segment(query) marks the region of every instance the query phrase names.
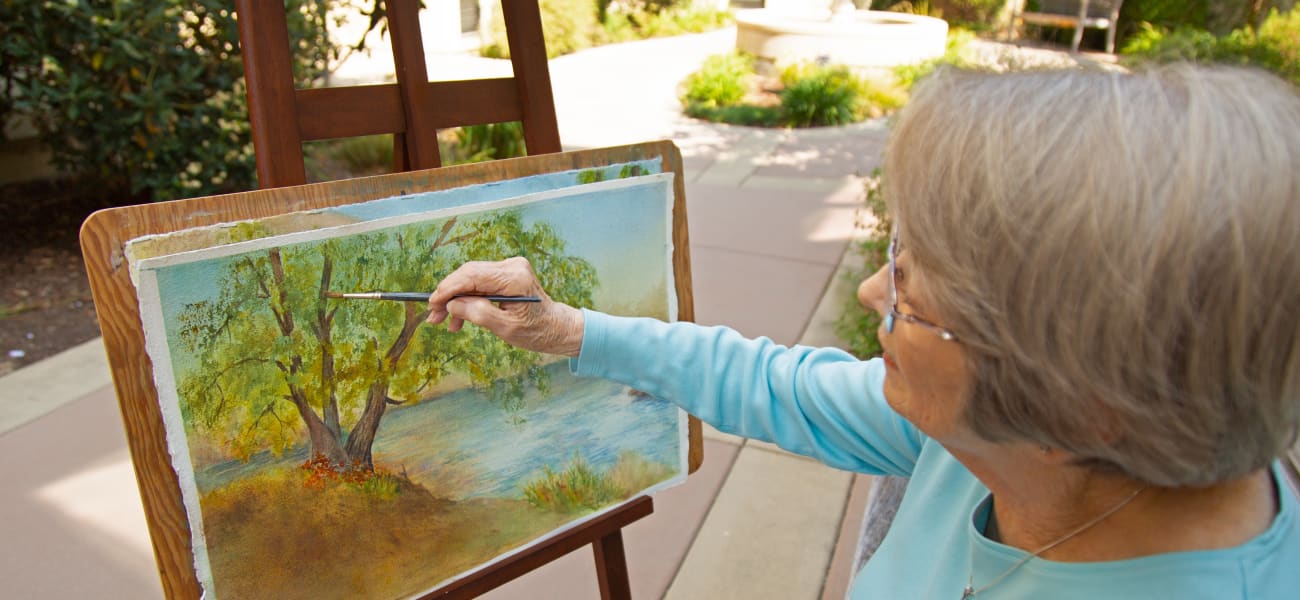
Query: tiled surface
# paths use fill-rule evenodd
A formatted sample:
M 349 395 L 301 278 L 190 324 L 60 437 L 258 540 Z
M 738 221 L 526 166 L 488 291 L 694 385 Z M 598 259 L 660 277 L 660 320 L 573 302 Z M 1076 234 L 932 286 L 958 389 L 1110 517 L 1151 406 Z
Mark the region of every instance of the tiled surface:
M 759 256 L 779 257 L 830 266 L 838 264 L 846 242 L 852 236 L 854 215 L 861 200 L 861 185 L 851 180 L 843 180 L 831 193 L 782 189 L 746 189 L 697 183 L 687 184 L 688 224 L 692 248 L 704 247 L 722 249 Z
M 671 90 L 677 80 L 708 53 L 730 49 L 732 31 L 628 46 L 653 55 L 649 60 L 622 47 L 608 47 L 554 61 L 552 75 L 562 135 L 567 147 L 607 146 L 669 137 L 682 149 L 687 183 L 696 319 L 705 324 L 727 324 L 750 336 L 766 335 L 781 344 L 829 342 L 827 287 L 835 286 L 835 275 L 862 193 L 857 177 L 877 161 L 884 122 L 842 128 L 796 132 L 701 124 L 679 116 Z M 673 598 L 816 598 L 847 577 L 832 551 L 837 535 L 852 517 L 851 476 L 779 450 L 706 428 L 705 466 L 684 485 L 656 496 L 656 512 L 624 531 L 635 598 L 659 598 L 671 585 Z M 101 375 L 80 378 L 96 391 L 0 437 L 0 477 L 9 484 L 0 495 L 7 517 L 0 539 L 0 577 L 6 597 L 75 598 L 79 597 L 152 598 L 161 594 L 115 400 Z M 594 598 L 596 590 L 591 551 L 584 548 L 490 594 L 492 598 Z M 42 383 L 71 377 L 65 370 L 39 376 Z
M 741 452 L 666 598 L 674 600 L 749 598 L 817 599 L 820 595 L 852 476 L 804 459 L 746 446 Z
M 879 164 L 880 154 L 884 146 L 886 131 L 883 121 L 876 120 L 848 126 L 855 130 L 853 136 L 847 136 L 837 131 L 815 130 L 799 136 L 787 138 L 774 148 L 773 158 L 757 166 L 754 174 L 758 176 L 832 178 L 850 174 L 866 176 Z
M 0 437 L 0 481 L 0 506 L 5 507 L 0 536 L 0 595 L 9 598 L 160 598 L 162 593 L 116 399 L 111 388 L 104 387 Z
M 691 250 L 696 321 L 708 325 L 727 325 L 750 337 L 765 336 L 782 345 L 792 345 L 800 336 L 808 316 L 819 300 L 833 268 L 822 264 L 776 257 L 755 255 L 732 250 L 693 246 Z
M 0 404 L 0 434 L 23 425 L 58 407 L 60 402 L 72 401 L 103 386 L 110 378 L 102 339 L 96 338 L 72 348 L 46 360 L 41 361 L 0 378 L 0 384 L 3 388 L 3 400 Z

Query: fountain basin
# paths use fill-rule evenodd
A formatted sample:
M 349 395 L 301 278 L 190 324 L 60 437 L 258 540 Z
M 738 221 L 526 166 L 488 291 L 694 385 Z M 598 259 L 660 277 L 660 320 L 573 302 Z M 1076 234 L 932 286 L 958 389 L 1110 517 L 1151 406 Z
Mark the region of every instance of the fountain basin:
M 886 67 L 917 63 L 942 56 L 945 50 L 948 26 L 945 21 L 932 17 L 883 11 L 856 10 L 840 13 L 806 14 L 768 9 L 749 9 L 736 12 L 737 48 L 778 65 L 809 61 L 820 61 L 859 67 Z

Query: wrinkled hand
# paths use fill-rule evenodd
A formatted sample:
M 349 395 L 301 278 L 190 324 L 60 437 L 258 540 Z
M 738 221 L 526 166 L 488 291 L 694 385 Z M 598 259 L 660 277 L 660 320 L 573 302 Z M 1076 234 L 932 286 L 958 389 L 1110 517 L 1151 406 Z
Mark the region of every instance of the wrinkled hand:
M 429 324 L 447 322 L 448 331 L 459 331 L 466 320 L 490 331 L 511 345 L 527 350 L 576 357 L 581 349 L 584 321 L 581 310 L 552 300 L 542 288 L 528 261 L 520 256 L 498 262 L 467 262 L 443 279 L 429 299 Z M 477 296 L 485 295 L 539 296 L 541 303 L 505 302 L 498 304 Z

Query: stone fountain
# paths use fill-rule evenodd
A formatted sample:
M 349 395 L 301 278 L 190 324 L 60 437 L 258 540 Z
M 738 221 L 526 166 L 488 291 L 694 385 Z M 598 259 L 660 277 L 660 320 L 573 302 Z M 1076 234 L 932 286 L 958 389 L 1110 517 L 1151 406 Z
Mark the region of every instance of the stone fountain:
M 738 49 L 779 65 L 808 61 L 826 62 L 864 68 L 876 68 L 915 63 L 942 56 L 946 47 L 947 23 L 941 19 L 911 14 L 856 9 L 852 0 L 767 0 L 766 8 L 741 10 L 736 13 Z

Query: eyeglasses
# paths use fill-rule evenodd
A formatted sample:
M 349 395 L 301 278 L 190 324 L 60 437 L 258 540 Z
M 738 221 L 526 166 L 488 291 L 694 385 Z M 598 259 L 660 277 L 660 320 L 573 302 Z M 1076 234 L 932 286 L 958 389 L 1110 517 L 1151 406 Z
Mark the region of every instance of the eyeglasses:
M 947 329 L 915 315 L 899 312 L 898 307 L 898 300 L 896 278 L 896 258 L 898 251 L 898 231 L 896 226 L 892 233 L 888 253 L 889 277 L 889 293 L 890 309 L 884 319 L 884 325 L 887 333 L 893 333 L 897 321 L 902 320 L 925 328 L 933 332 L 946 341 L 956 341 L 956 335 Z

